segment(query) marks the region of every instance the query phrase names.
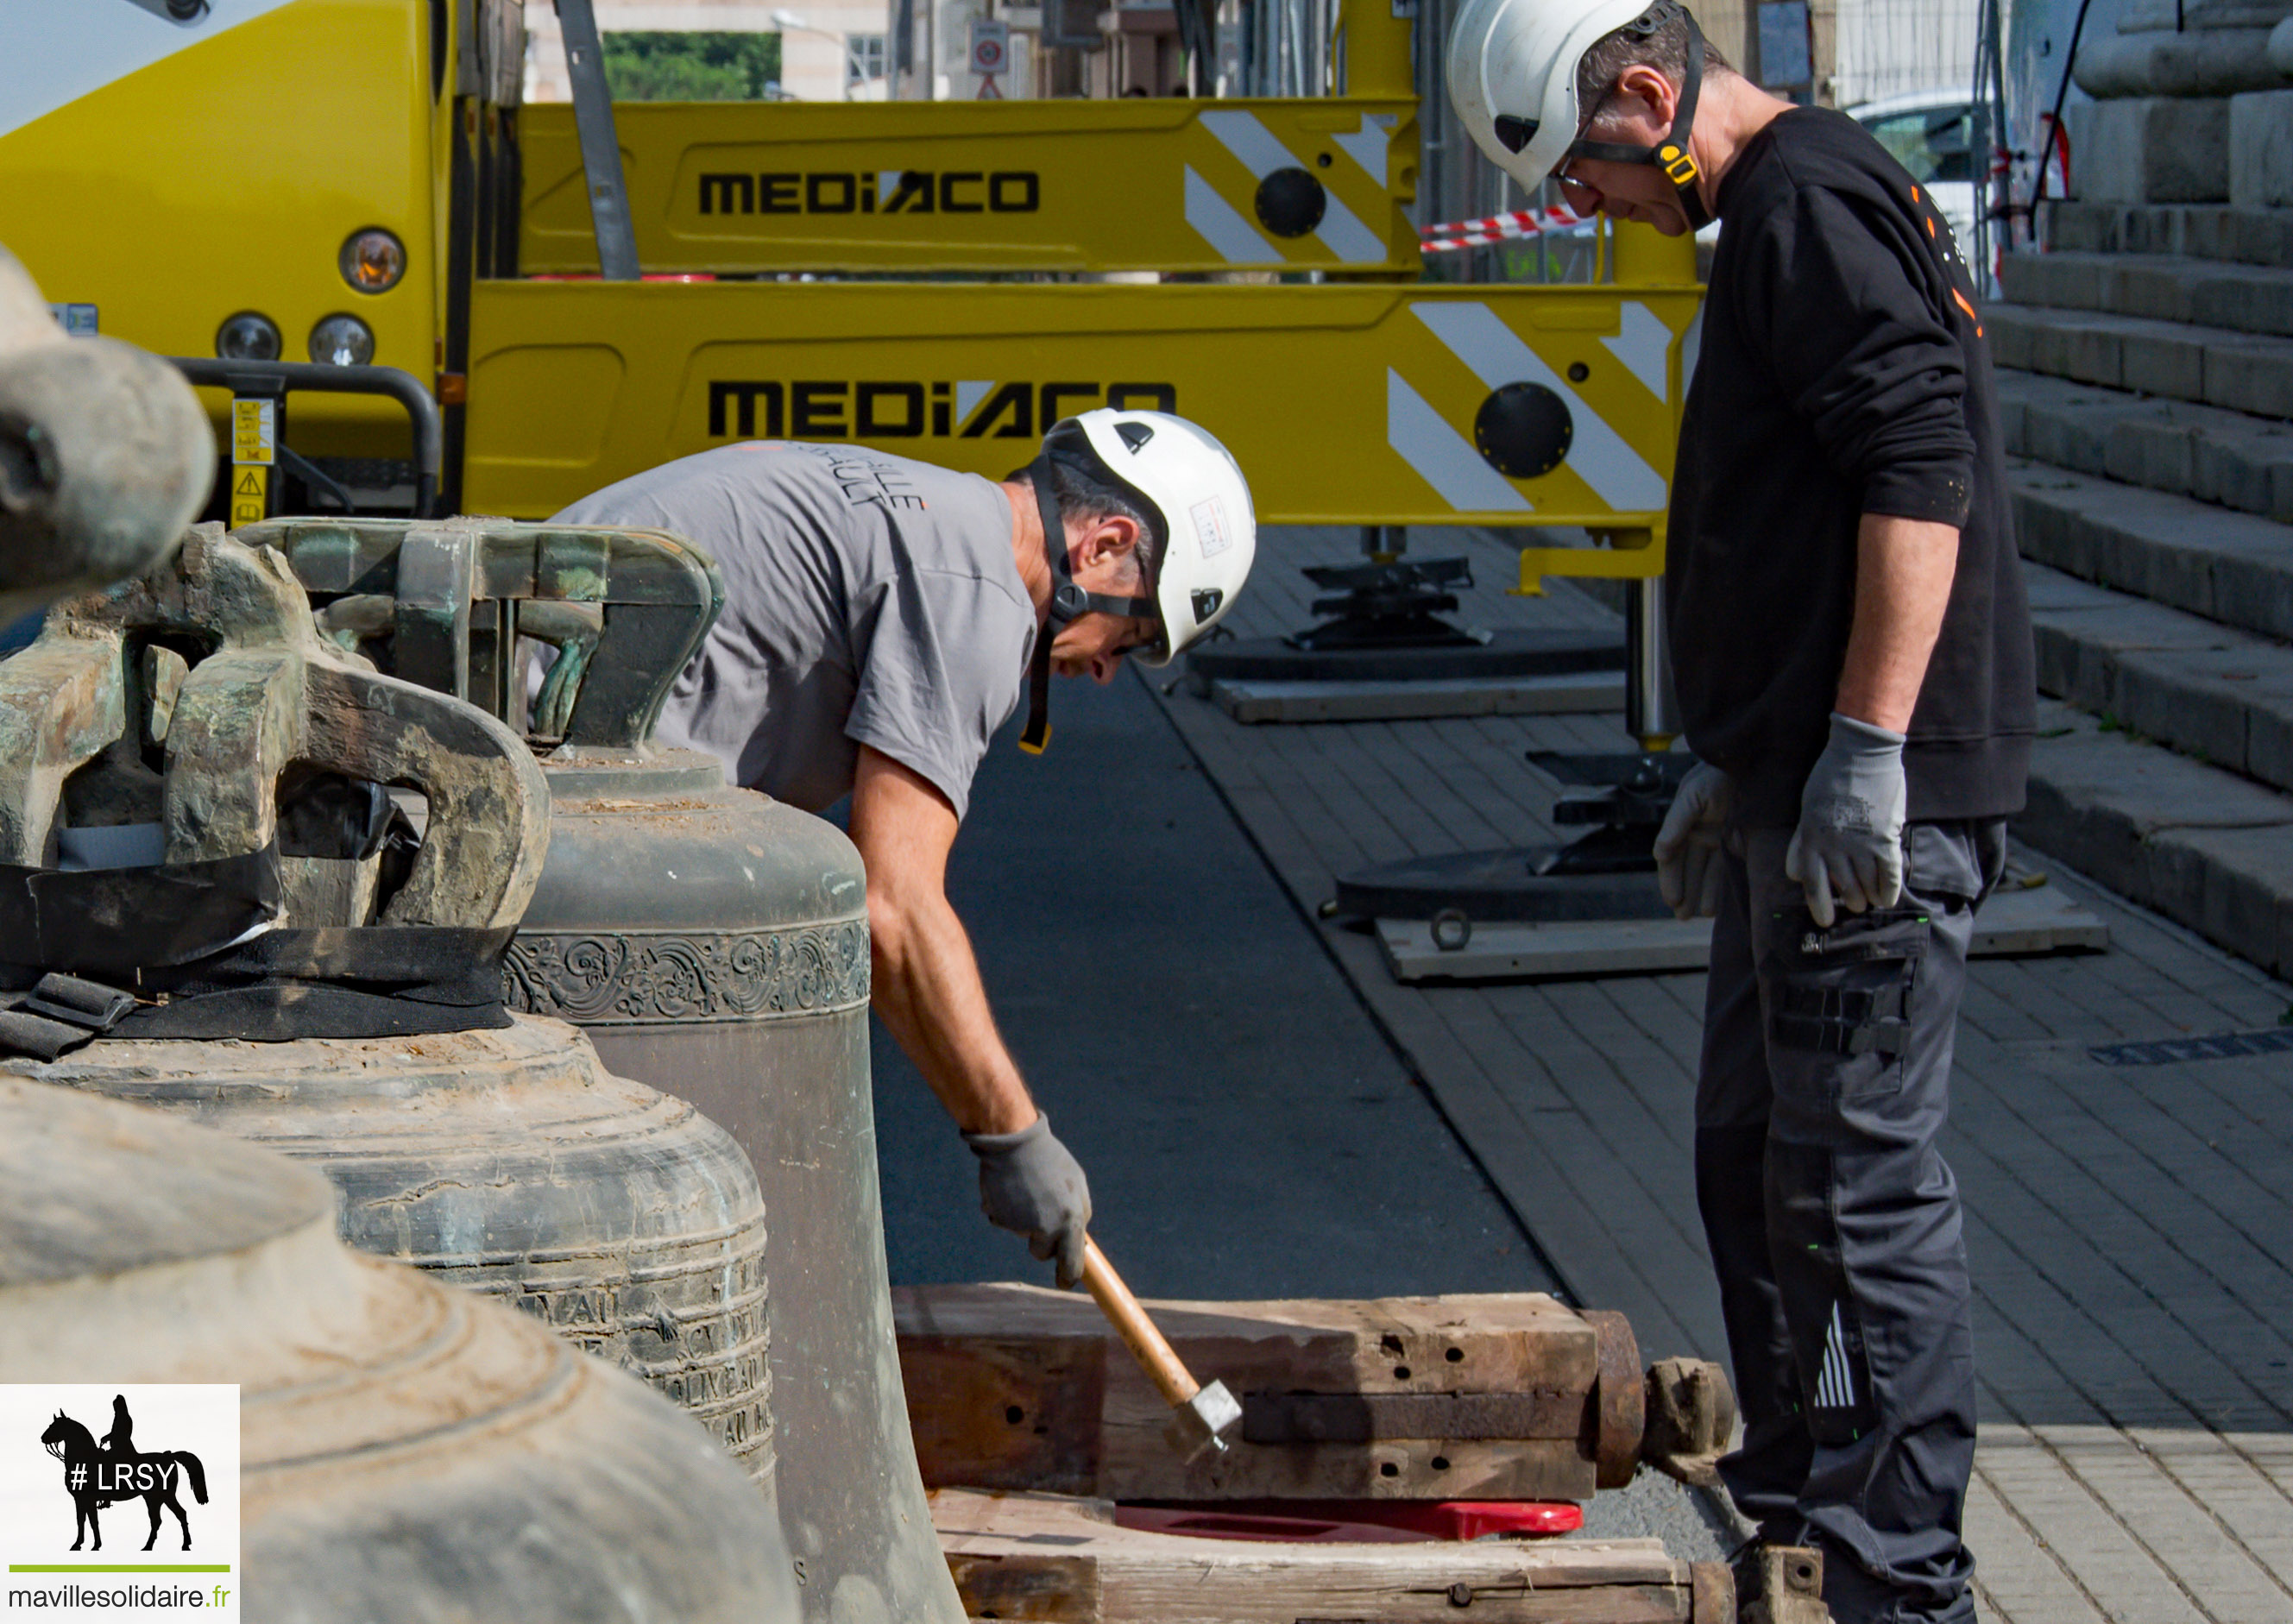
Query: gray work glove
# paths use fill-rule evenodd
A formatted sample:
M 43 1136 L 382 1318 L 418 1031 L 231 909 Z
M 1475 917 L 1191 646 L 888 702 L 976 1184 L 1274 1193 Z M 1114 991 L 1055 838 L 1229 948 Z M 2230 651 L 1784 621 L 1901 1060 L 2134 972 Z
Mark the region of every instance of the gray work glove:
M 1835 901 L 1851 913 L 1893 906 L 1900 898 L 1903 876 L 1902 836 L 1906 820 L 1907 785 L 1902 758 L 1905 736 L 1834 712 L 1830 718 L 1830 736 L 1803 788 L 1801 818 L 1786 853 L 1785 874 L 1803 885 L 1811 913 L 1819 926 L 1828 928 L 1835 920 Z
M 1684 775 L 1653 844 L 1660 890 L 1665 901 L 1681 920 L 1717 915 L 1722 869 L 1718 860 L 1722 827 L 1732 803 L 1732 788 L 1724 772 L 1699 761 Z
M 1047 1115 L 1041 1114 L 1026 1128 L 1009 1134 L 962 1133 L 964 1141 L 979 1159 L 982 1207 L 991 1224 L 1025 1237 L 1036 1259 L 1057 1259 L 1057 1282 L 1061 1289 L 1072 1289 L 1082 1277 L 1084 1243 L 1092 1209 L 1086 1177 L 1078 1162 L 1050 1130 Z

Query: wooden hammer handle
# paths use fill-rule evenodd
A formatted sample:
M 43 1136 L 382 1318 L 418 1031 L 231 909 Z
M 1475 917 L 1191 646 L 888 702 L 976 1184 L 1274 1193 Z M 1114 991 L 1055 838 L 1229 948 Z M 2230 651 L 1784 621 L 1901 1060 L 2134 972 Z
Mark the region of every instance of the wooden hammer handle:
M 1173 1407 L 1187 1404 L 1201 1388 L 1133 1294 L 1122 1281 L 1095 1241 L 1085 1237 L 1082 1282 L 1164 1398 Z

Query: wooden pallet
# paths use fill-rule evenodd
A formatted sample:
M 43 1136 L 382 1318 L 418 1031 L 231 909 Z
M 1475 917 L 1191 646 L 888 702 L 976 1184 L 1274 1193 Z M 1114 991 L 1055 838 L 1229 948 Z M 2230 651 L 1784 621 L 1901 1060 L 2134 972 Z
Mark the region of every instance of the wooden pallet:
M 933 1520 L 968 1617 L 1069 1624 L 1734 1624 L 1733 1587 L 1724 1565 L 1675 1561 L 1655 1539 L 1349 1544 L 1259 1542 L 1153 1532 L 1120 1527 L 1109 1500 L 942 1488 L 930 1493 Z
M 1384 957 L 1395 978 L 1405 982 L 1471 982 L 1697 971 L 1708 966 L 1712 926 L 1710 919 L 1682 921 L 1663 918 L 1541 923 L 1493 922 L 1474 925 L 1464 946 L 1451 950 L 1436 945 L 1427 921 L 1378 920 L 1375 928 Z M 1998 891 L 1979 910 L 1971 953 L 1975 957 L 2020 956 L 2108 947 L 2108 925 L 2059 890 L 2040 883 L 2036 887 Z
M 1470 716 L 1616 712 L 1625 707 L 1624 675 L 1618 671 L 1496 677 L 1444 678 L 1405 681 L 1310 681 L 1216 678 L 1207 683 L 1207 697 L 1237 722 L 1248 723 L 1425 719 Z

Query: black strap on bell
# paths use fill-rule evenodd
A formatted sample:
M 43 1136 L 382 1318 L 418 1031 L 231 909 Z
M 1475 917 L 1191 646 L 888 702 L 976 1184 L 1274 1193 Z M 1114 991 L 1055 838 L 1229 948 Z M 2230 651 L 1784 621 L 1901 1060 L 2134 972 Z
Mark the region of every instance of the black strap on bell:
M 1690 150 L 1689 137 L 1698 100 L 1706 42 L 1692 15 L 1683 7 L 1678 10 L 1687 27 L 1689 40 L 1681 93 L 1673 122 L 1664 140 L 1652 147 L 1577 138 L 1568 149 L 1568 157 L 1629 164 L 1649 164 L 1660 166 L 1672 182 L 1691 230 L 1699 230 L 1714 218 L 1697 190 L 1702 175 Z M 1659 18 L 1655 28 L 1669 19 Z

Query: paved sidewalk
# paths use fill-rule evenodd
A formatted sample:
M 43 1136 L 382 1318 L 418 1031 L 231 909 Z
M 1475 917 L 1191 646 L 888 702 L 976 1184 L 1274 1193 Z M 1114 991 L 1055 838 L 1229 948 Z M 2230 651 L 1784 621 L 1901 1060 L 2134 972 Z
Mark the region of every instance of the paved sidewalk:
M 1970 1525 L 1984 1609 L 2015 1624 L 2079 1620 L 2293 1620 L 2293 1053 L 2206 1057 L 2185 1039 L 2274 1030 L 2293 1008 L 2293 990 L 2027 852 L 2024 858 L 2109 921 L 2114 946 L 2102 955 L 1978 962 L 1970 977 L 1948 1153 L 1966 1197 L 1986 1414 Z M 1365 933 L 1316 917 L 1340 872 L 1408 855 L 1550 840 L 1553 784 L 1523 760 L 1526 748 L 1625 748 L 1618 716 L 1243 726 L 1186 691 L 1158 695 L 1167 713 L 1300 911 L 1576 1297 L 1629 1313 L 1649 1353 L 1725 1353 L 1689 1179 L 1689 1132 L 1703 978 L 1678 975 L 1446 988 L 1396 984 Z M 1294 565 L 1355 556 L 1350 531 L 1272 532 L 1236 629 L 1247 636 L 1303 626 L 1309 591 Z M 1511 600 L 1487 586 L 1470 596 L 1466 618 L 1484 626 L 1598 624 L 1606 611 L 1563 586 L 1544 601 Z M 1413 532 L 1414 552 L 1471 552 L 1485 584 L 1509 578 L 1511 555 L 1483 539 Z

